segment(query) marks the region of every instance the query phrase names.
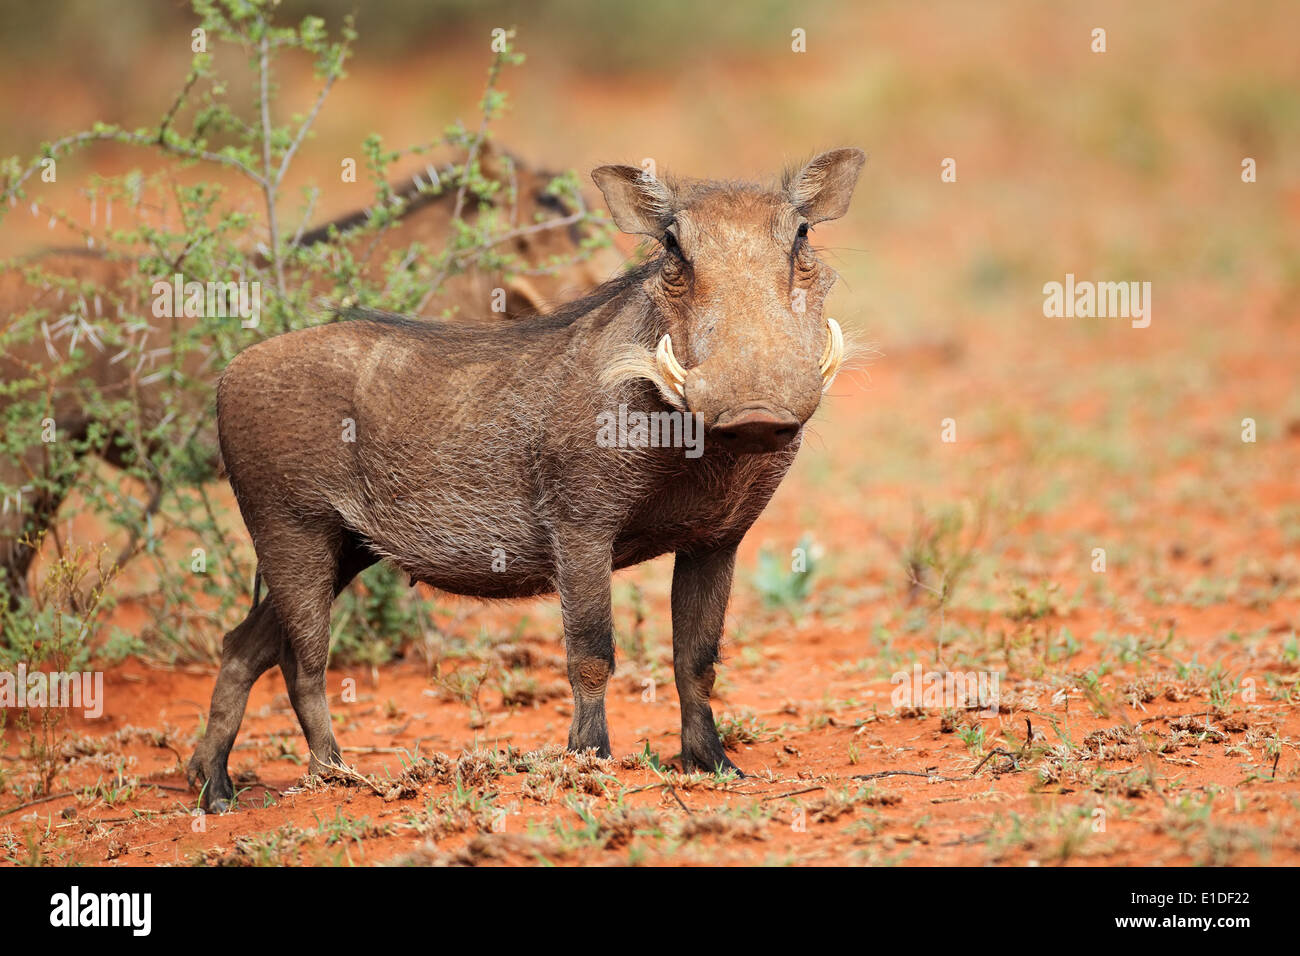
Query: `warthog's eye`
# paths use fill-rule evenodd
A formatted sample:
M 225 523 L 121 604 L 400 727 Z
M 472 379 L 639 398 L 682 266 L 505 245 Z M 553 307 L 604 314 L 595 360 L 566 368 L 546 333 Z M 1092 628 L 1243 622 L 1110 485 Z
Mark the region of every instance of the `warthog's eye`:
M 675 236 L 672 232 L 666 231 L 662 239 L 662 244 L 666 251 L 672 256 L 680 260 L 684 261 L 685 257 Z
M 809 229 L 809 224 L 805 222 L 799 225 L 791 252 L 792 269 L 797 276 L 804 278 L 809 277 L 816 268 L 816 261 L 808 241 Z
M 660 277 L 667 291 L 675 295 L 683 294 L 689 287 L 689 279 L 690 265 L 673 233 L 666 231 L 663 236 L 662 243 L 666 253 L 662 263 Z
M 798 227 L 792 250 L 793 254 L 797 257 L 808 247 L 809 225 L 807 222 L 802 222 Z

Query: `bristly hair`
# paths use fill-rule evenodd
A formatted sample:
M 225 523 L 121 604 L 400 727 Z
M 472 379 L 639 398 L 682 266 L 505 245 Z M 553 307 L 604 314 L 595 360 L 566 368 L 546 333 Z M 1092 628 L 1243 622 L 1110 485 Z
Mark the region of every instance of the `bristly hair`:
M 575 320 L 609 304 L 640 287 L 643 282 L 659 268 L 659 260 L 651 258 L 605 281 L 585 296 L 559 306 L 551 311 L 521 320 L 525 323 L 536 323 L 550 327 L 570 326 Z
M 486 333 L 502 336 L 542 333 L 569 327 L 576 321 L 634 291 L 659 265 L 652 259 L 604 282 L 587 295 L 562 305 L 552 311 L 509 321 L 500 318 L 470 317 L 451 319 L 417 317 L 361 307 L 342 307 L 333 310 L 340 320 L 351 321 L 357 320 L 374 322 L 416 330 L 424 330 L 433 336 L 456 338 L 459 332 L 477 339 Z
M 430 190 L 432 182 L 423 180 L 417 172 L 407 181 L 390 184 L 389 188 L 393 198 L 404 203 L 403 216 L 455 195 L 455 190 L 445 188 L 438 191 Z M 342 234 L 366 225 L 371 215 L 372 208 L 368 207 L 343 214 L 321 225 L 304 232 L 298 241 L 300 246 L 309 246 L 329 241 L 332 230 Z M 542 191 L 535 198 L 540 206 L 550 209 L 560 217 L 570 215 L 571 211 L 560 197 Z M 517 171 L 523 167 L 523 162 L 512 153 L 499 149 L 498 154 L 506 159 Z M 434 170 L 440 181 L 452 175 L 453 166 L 445 165 Z M 555 174 L 538 169 L 535 174 L 544 179 L 555 179 Z M 580 241 L 581 236 L 576 236 L 574 241 Z
M 787 165 L 783 168 L 780 179 L 780 191 L 789 197 L 792 203 L 798 208 L 802 208 L 810 197 L 795 188 L 799 178 L 804 172 L 817 153 L 803 159 Z M 813 195 L 822 183 L 818 177 L 808 184 L 813 186 Z

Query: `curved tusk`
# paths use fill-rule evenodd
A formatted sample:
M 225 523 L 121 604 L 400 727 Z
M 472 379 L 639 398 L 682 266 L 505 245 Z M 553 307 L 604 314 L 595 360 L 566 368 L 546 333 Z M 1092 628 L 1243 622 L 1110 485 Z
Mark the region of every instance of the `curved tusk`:
M 668 381 L 677 393 L 684 396 L 684 385 L 687 373 L 676 358 L 672 346 L 670 335 L 666 333 L 658 343 L 655 356 L 657 368 Z
M 820 361 L 820 368 L 824 383 L 824 390 L 829 388 L 839 369 L 844 357 L 844 340 L 842 330 L 838 323 L 832 318 L 827 318 L 827 342 Z

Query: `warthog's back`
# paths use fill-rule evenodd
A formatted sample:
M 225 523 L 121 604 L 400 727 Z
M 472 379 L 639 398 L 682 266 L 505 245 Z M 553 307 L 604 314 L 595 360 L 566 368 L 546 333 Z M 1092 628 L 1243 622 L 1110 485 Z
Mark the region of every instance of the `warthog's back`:
M 218 389 L 219 433 L 227 470 L 254 540 L 265 521 L 289 516 L 307 522 L 338 520 L 377 554 L 391 559 L 413 576 L 447 590 L 488 596 L 547 588 L 550 572 L 548 541 L 535 520 L 542 385 L 523 382 L 515 370 L 527 363 L 527 349 L 519 355 L 485 331 L 412 322 L 346 321 L 279 336 L 245 350 L 229 366 Z M 501 574 L 500 555 L 508 549 L 511 575 Z

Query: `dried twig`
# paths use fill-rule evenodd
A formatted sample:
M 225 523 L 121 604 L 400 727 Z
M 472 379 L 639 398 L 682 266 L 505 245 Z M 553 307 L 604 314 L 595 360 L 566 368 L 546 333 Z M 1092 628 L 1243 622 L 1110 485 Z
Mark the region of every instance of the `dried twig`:
M 688 815 L 693 816 L 693 812 L 684 802 L 678 794 L 671 782 L 665 781 L 665 785 L 670 793 L 678 804 Z
M 772 800 L 781 799 L 817 791 L 824 790 L 825 786 L 816 786 L 771 796 L 763 798 L 760 802 L 766 802 Z
M 75 796 L 74 791 L 66 791 L 51 794 L 16 806 L 5 810 L 0 811 L 0 816 L 8 815 L 22 810 L 29 807 L 61 798 Z

